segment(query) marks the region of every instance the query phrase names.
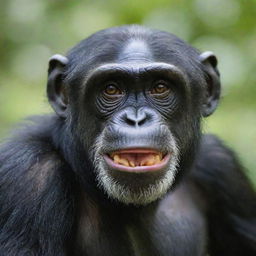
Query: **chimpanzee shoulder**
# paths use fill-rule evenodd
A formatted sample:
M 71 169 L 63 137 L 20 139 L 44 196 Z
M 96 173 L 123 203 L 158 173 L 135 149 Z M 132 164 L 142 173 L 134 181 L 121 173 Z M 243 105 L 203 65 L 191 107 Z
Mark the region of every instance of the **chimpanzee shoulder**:
M 50 137 L 57 125 L 56 118 L 49 116 L 39 116 L 30 119 L 22 125 L 14 132 L 13 136 L 0 145 L 0 153 L 0 255 L 63 255 L 64 246 L 63 242 L 66 238 L 66 234 L 69 233 L 72 223 L 72 206 L 73 202 L 72 183 L 70 168 L 62 159 L 58 151 L 54 148 Z
M 192 175 L 193 179 L 201 190 L 203 195 L 207 201 L 207 214 L 209 233 L 209 251 L 214 255 L 246 255 L 250 256 L 255 255 L 256 243 L 256 223 L 255 219 L 256 213 L 256 202 L 255 200 L 256 194 L 251 183 L 238 160 L 237 155 L 216 136 L 208 134 L 203 136 L 198 156 L 196 160 L 195 166 L 192 171 Z

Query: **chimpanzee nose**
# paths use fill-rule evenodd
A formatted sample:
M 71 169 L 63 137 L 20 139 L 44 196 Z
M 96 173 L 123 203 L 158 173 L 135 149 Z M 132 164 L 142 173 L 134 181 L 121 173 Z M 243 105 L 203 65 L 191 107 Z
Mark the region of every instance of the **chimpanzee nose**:
M 127 125 L 132 126 L 141 127 L 149 124 L 152 118 L 150 113 L 144 109 L 143 108 L 137 109 L 132 108 L 125 111 L 124 120 L 125 121 Z

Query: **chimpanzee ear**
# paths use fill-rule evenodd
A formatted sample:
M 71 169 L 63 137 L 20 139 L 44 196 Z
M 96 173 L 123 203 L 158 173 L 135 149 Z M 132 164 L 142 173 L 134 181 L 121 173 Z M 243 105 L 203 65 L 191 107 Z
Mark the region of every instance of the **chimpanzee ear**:
M 65 118 L 67 115 L 67 109 L 68 99 L 66 89 L 63 83 L 63 74 L 65 67 L 68 63 L 68 59 L 62 55 L 56 54 L 51 57 L 49 61 L 48 75 L 47 90 L 47 94 L 49 102 L 50 103 L 52 107 L 59 116 Z
M 206 52 L 202 53 L 199 57 L 200 61 L 204 65 L 204 69 L 206 73 L 206 78 L 207 86 L 205 94 L 205 99 L 203 103 L 202 110 L 202 114 L 205 118 L 206 117 L 212 114 L 216 108 L 218 104 L 220 96 L 220 76 L 219 72 L 217 68 L 217 64 L 218 62 L 216 56 L 211 52 Z

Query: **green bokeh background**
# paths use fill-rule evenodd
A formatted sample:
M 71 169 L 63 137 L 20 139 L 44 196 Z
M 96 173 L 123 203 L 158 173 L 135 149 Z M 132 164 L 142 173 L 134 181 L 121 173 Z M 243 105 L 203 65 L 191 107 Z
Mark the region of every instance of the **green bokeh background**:
M 217 134 L 230 146 L 235 149 L 251 177 L 256 184 L 256 75 L 256 0 L 250 0 L 137 0 L 123 0 L 119 1 L 109 0 L 80 1 L 50 0 L 1 0 L 0 19 L 0 139 L 8 134 L 8 130 L 27 115 L 46 113 L 50 111 L 45 95 L 47 63 L 50 56 L 56 53 L 63 54 L 76 43 L 92 33 L 104 28 L 125 24 L 137 23 L 168 31 L 177 35 L 202 51 L 211 50 L 218 56 L 223 89 L 220 106 L 213 116 L 204 120 L 204 131 Z

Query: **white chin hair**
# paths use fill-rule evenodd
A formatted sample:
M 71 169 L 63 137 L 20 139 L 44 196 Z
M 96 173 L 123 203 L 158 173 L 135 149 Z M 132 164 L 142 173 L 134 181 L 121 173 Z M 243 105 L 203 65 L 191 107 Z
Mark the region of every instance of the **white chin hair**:
M 136 192 L 127 186 L 122 185 L 122 184 L 109 175 L 108 170 L 104 168 L 104 163 L 105 161 L 100 153 L 102 138 L 98 138 L 97 142 L 95 146 L 96 151 L 94 159 L 94 166 L 96 166 L 96 172 L 98 184 L 107 194 L 110 198 L 115 199 L 125 204 L 141 205 L 145 205 L 150 203 L 160 198 L 165 195 L 169 188 L 173 185 L 178 164 L 178 159 L 179 151 L 176 145 L 177 145 L 174 139 L 172 138 L 169 143 L 172 154 L 170 162 L 169 167 L 164 176 L 153 184 Z
M 177 154 L 172 154 L 171 162 L 168 169 L 163 177 L 157 181 L 152 186 L 152 184 L 138 192 L 134 192 L 128 187 L 121 184 L 110 176 L 107 171 L 104 167 L 103 162 L 104 161 L 102 157 L 97 157 L 95 162 L 95 166 L 97 166 L 97 177 L 98 185 L 107 193 L 109 197 L 117 200 L 125 204 L 144 205 L 148 204 L 160 198 L 165 195 L 168 190 L 172 185 L 174 183 L 177 166 L 178 163 Z

